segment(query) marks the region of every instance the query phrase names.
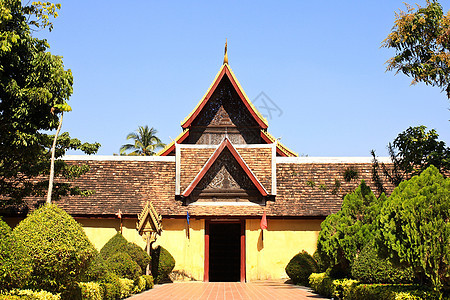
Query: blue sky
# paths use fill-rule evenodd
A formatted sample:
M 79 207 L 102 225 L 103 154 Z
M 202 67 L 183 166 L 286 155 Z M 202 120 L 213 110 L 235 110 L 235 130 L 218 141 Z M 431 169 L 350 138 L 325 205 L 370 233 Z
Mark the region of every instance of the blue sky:
M 119 152 L 120 146 L 126 143 L 126 135 L 142 124 L 157 128 L 159 137 L 167 144 L 181 132 L 180 122 L 189 114 L 207 90 L 222 63 L 225 39 L 228 39 L 229 63 L 249 98 L 253 100 L 262 92 L 280 109 L 268 119 L 270 132 L 292 150 L 310 156 L 370 156 L 370 150 L 374 148 L 381 157 L 387 155 L 386 145 L 409 126 L 423 125 L 437 130 L 442 141 L 450 142 L 449 102 L 439 88 L 428 87 L 422 84 L 410 86 L 411 79 L 403 75 L 385 71 L 385 61 L 395 53 L 392 49 L 380 48 L 382 40 L 389 34 L 394 22 L 394 12 L 404 8 L 403 0 L 376 1 L 155 1 L 61 1 L 62 8 L 51 32 L 40 32 L 38 36 L 47 38 L 53 54 L 63 56 L 65 67 L 71 69 L 74 75 L 74 92 L 69 102 L 74 111 L 65 115 L 63 129 L 83 141 L 102 143 L 99 154 L 108 155 Z M 260 98 L 255 104 L 263 114 L 267 114 Z M 443 9 L 447 12 L 450 8 L 446 3 Z

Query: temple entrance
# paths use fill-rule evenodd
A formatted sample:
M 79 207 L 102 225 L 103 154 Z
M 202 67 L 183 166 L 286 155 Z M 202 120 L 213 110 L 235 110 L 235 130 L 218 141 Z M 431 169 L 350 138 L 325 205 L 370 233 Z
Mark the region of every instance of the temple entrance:
M 234 282 L 245 281 L 245 255 L 242 254 L 245 252 L 245 246 L 241 243 L 245 243 L 243 232 L 243 224 L 240 222 L 208 222 L 207 226 L 206 247 L 209 254 L 205 258 L 205 281 L 216 282 Z

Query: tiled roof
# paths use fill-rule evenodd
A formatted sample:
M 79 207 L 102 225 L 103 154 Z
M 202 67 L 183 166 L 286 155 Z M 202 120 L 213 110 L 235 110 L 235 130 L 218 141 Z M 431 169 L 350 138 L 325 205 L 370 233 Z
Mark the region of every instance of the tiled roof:
M 72 215 L 91 217 L 112 217 L 120 209 L 126 217 L 135 216 L 140 213 L 147 200 L 151 200 L 158 213 L 166 217 L 184 217 L 188 210 L 191 217 L 208 216 L 261 216 L 265 208 L 268 216 L 287 217 L 324 217 L 339 210 L 342 200 L 342 195 L 355 189 L 362 178 L 375 191 L 371 178 L 371 163 L 324 162 L 300 163 L 287 160 L 276 165 L 277 181 L 277 190 L 275 201 L 266 201 L 266 207 L 255 204 L 239 205 L 223 205 L 219 203 L 208 205 L 190 205 L 184 206 L 181 200 L 175 198 L 175 179 L 176 173 L 175 160 L 157 160 L 153 158 L 149 160 L 87 160 L 72 160 L 68 159 L 68 163 L 74 164 L 87 163 L 91 168 L 88 173 L 73 181 L 73 184 L 85 189 L 95 190 L 95 194 L 88 197 L 72 196 L 66 197 L 56 203 Z M 354 168 L 358 173 L 358 179 L 347 183 L 343 178 L 343 172 L 350 167 Z M 340 182 L 340 187 L 334 193 L 336 181 Z

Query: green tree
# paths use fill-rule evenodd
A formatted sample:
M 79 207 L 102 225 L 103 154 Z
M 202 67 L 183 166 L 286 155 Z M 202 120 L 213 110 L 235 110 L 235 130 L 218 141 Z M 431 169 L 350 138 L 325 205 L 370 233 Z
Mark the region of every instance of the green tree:
M 31 213 L 13 229 L 13 236 L 14 242 L 25 249 L 26 254 L 30 257 L 30 265 L 32 269 L 30 280 L 27 282 L 27 286 L 33 289 L 43 289 L 52 292 L 61 292 L 70 294 L 82 278 L 96 252 L 95 249 L 88 239 L 80 224 L 75 221 L 71 216 L 54 204 L 46 204 Z M 62 299 L 68 299 L 64 295 Z
M 48 175 L 51 162 L 50 148 L 54 137 L 44 132 L 57 129 L 59 123 L 59 113 L 65 110 L 72 91 L 73 78 L 70 70 L 65 70 L 62 58 L 47 51 L 49 45 L 46 40 L 33 37 L 31 27 L 35 30 L 53 27 L 49 18 L 57 16 L 57 9 L 61 6 L 50 3 L 34 2 L 30 5 L 23 6 L 19 0 L 5 0 L 0 2 L 0 194 L 2 198 L 2 205 L 20 202 L 24 197 L 31 195 L 43 196 L 48 185 L 48 180 L 28 180 L 32 178 L 44 178 Z M 88 154 L 96 153 L 100 144 L 81 143 L 78 139 L 71 139 L 67 132 L 58 137 L 55 147 L 56 158 L 62 157 L 67 149 L 79 149 Z M 80 175 L 89 169 L 85 166 L 67 166 L 61 159 L 55 162 L 55 172 L 68 178 Z M 66 183 L 56 183 L 52 194 L 56 197 L 65 194 L 84 194 L 88 193 Z
M 329 215 L 322 223 L 318 239 L 317 250 L 322 262 L 326 268 L 330 268 L 333 276 L 338 277 L 350 275 L 351 265 L 357 253 L 374 237 L 375 225 L 375 221 L 382 203 L 387 199 L 383 193 L 378 199 L 363 180 L 359 186 L 353 193 L 347 194 L 344 198 L 341 210 L 334 214 Z
M 450 98 L 450 12 L 444 15 L 442 7 L 436 0 L 427 1 L 427 6 L 422 8 L 418 6 L 417 10 L 407 4 L 407 12 L 401 11 L 396 13 L 394 26 L 391 32 L 383 42 L 383 46 L 389 48 L 394 48 L 396 51 L 396 55 L 387 61 L 387 70 L 395 70 L 413 78 L 412 84 L 423 82 L 428 85 L 439 87 L 447 92 L 447 97 Z
M 444 173 L 450 170 L 450 148 L 446 146 L 444 142 L 438 140 L 439 136 L 434 129 L 429 130 L 424 126 L 419 126 L 415 127 L 411 127 L 399 134 L 393 142 L 388 144 L 388 150 L 392 163 L 391 167 L 377 161 L 374 150 L 372 150 L 373 162 L 372 173 L 372 177 L 380 193 L 385 192 L 384 182 L 380 174 L 381 173 L 387 181 L 397 187 L 401 182 L 419 174 L 431 165 L 437 167 L 440 172 Z
M 388 201 L 385 202 L 381 210 L 378 225 L 380 234 L 379 243 L 382 252 L 386 253 L 395 263 L 405 263 L 412 266 L 415 274 L 418 278 L 427 279 L 429 284 L 437 291 L 441 290 L 444 285 L 449 286 L 450 282 L 450 178 L 445 179 L 434 166 L 430 166 L 421 174 L 401 183 L 393 192 Z
M 120 151 L 120 155 L 131 155 L 149 156 L 157 154 L 156 153 L 155 149 L 162 148 L 166 145 L 156 136 L 157 130 L 153 128 L 153 127 L 149 129 L 147 125 L 144 126 L 139 126 L 136 132 L 129 133 L 127 136 L 127 140 L 134 140 L 134 144 L 126 144 L 121 146 Z M 131 150 L 133 151 L 127 154 L 126 151 L 128 151 Z

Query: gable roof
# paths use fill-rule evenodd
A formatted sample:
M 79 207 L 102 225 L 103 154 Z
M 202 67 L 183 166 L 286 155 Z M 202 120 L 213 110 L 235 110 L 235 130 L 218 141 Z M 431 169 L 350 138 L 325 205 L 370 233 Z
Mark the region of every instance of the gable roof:
M 166 156 L 175 151 L 175 143 L 182 143 L 189 135 L 189 128 L 187 128 L 173 140 L 168 144 L 161 150 L 155 155 L 158 156 Z
M 269 144 L 269 143 L 273 143 L 276 142 L 277 144 L 277 154 L 279 154 L 281 156 L 294 157 L 298 157 L 298 154 L 285 146 L 281 142 L 277 141 L 277 139 L 268 132 L 264 130 L 261 131 L 261 136 L 263 140 Z
M 232 155 L 236 160 L 251 181 L 255 186 L 262 196 L 267 196 L 268 192 L 267 191 L 251 170 L 231 143 L 228 138 L 224 138 L 224 139 L 208 160 L 200 171 L 194 179 L 181 195 L 185 197 L 190 195 L 194 189 L 199 183 L 200 181 L 225 149 L 228 149 Z
M 251 115 L 259 125 L 261 129 L 267 129 L 268 125 L 267 121 L 259 112 L 256 108 L 251 102 L 245 93 L 231 69 L 231 67 L 226 63 L 224 63 L 217 74 L 213 82 L 205 94 L 197 105 L 194 109 L 181 123 L 182 128 L 188 128 L 199 114 L 208 101 L 211 97 L 222 79 L 226 76 L 230 81 L 233 87 L 239 96 L 245 106 L 248 110 Z

